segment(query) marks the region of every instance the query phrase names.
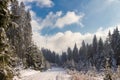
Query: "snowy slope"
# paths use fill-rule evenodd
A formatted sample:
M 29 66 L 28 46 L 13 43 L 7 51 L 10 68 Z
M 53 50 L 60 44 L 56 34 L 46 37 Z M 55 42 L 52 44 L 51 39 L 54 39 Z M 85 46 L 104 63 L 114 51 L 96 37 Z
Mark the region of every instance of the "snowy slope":
M 65 70 L 61 68 L 54 68 L 50 69 L 44 72 L 41 72 L 28 69 L 29 70 L 24 70 L 20 71 L 21 77 L 21 79 L 13 79 L 16 80 L 70 80 L 70 78 L 71 76 L 67 74 Z

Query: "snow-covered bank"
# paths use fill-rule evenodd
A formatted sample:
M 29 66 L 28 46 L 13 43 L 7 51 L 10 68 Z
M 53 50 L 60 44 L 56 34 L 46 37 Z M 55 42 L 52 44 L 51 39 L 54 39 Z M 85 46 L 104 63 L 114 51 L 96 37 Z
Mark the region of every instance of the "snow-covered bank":
M 62 68 L 54 68 L 50 69 L 44 72 L 37 71 L 29 69 L 23 70 L 20 71 L 20 78 L 16 78 L 16 77 L 12 80 L 70 80 L 71 76 L 67 74 L 67 72 Z

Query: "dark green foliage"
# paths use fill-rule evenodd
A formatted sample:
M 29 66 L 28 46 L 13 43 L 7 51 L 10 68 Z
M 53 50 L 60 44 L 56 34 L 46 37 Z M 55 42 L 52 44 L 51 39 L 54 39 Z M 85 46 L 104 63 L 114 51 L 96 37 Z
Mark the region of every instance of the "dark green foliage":
M 96 35 L 94 35 L 93 39 L 92 48 L 93 46 L 92 51 L 92 62 L 93 64 L 91 65 L 96 66 L 96 64 L 97 64 L 95 55 L 97 54 L 97 50 L 98 46 L 97 39 Z
M 70 47 L 68 47 L 67 52 L 68 56 L 68 60 L 72 60 L 73 59 L 73 55 L 72 51 Z
M 38 47 L 34 45 L 30 45 L 32 46 L 28 47 L 26 53 L 27 51 L 25 58 L 26 60 L 25 65 L 26 63 L 26 67 L 31 67 L 37 70 L 41 70 L 44 69 L 46 64 L 45 65 L 45 60 L 41 52 L 38 48 Z
M 41 50 L 43 54 L 43 55 L 47 61 L 53 64 L 58 65 L 60 66 L 62 63 L 61 57 L 55 52 L 53 50 L 53 52 L 47 49 L 42 48 Z
M 72 55 L 73 55 L 73 60 L 76 62 L 80 61 L 79 60 L 79 55 L 77 45 L 75 44 Z
M 10 45 L 7 37 L 6 34 L 7 29 L 9 24 L 10 24 L 11 20 L 10 19 L 10 15 L 9 11 L 7 7 L 9 2 L 11 1 L 9 0 L 4 0 L 0 1 L 0 77 L 1 79 L 0 80 L 12 80 L 13 75 L 12 68 L 12 63 L 13 65 L 12 61 L 15 59 L 13 59 L 14 53 L 13 55 L 13 50 Z
M 84 41 L 82 41 L 82 45 L 79 51 L 79 60 L 83 61 L 84 63 L 86 61 L 87 55 L 87 46 L 86 46 Z
M 110 37 L 110 42 L 115 54 L 116 62 L 117 60 L 117 65 L 120 65 L 120 36 L 118 28 L 116 28 L 113 33 Z
M 103 48 L 104 50 L 103 40 L 100 38 L 98 42 L 98 46 L 96 56 L 96 66 L 97 70 L 99 70 L 104 67 L 104 57 Z
M 64 64 L 65 64 L 67 60 L 67 56 L 66 52 L 63 52 L 61 56 L 61 60 L 63 63 Z

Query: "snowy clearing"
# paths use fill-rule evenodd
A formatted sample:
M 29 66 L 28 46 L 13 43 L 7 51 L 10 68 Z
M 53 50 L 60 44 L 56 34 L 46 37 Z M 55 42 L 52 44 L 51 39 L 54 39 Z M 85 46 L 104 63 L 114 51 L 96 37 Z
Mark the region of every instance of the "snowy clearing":
M 71 76 L 67 74 L 65 70 L 62 68 L 54 68 L 50 69 L 44 72 L 37 71 L 29 69 L 20 71 L 20 78 L 19 79 L 15 77 L 13 80 L 67 80 L 71 80 Z M 15 78 L 16 78 L 17 79 L 15 79 Z

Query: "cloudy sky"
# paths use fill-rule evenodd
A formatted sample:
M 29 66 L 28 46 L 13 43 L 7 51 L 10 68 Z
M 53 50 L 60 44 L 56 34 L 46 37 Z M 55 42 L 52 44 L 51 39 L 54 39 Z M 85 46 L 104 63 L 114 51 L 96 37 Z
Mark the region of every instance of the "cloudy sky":
M 39 48 L 44 47 L 55 51 L 60 53 L 60 52 L 64 51 L 69 47 L 73 48 L 74 44 L 76 43 L 78 46 L 79 49 L 82 41 L 83 40 L 85 40 L 86 43 L 91 43 L 94 34 L 95 34 L 99 37 L 97 38 L 101 37 L 104 39 L 105 39 L 109 30 L 112 32 L 112 31 L 117 25 L 120 30 L 120 0 L 19 0 L 20 2 L 22 1 L 25 3 L 26 7 L 26 9 L 29 9 L 31 13 L 32 18 L 31 25 L 32 23 L 33 33 L 33 41 L 37 44 Z

